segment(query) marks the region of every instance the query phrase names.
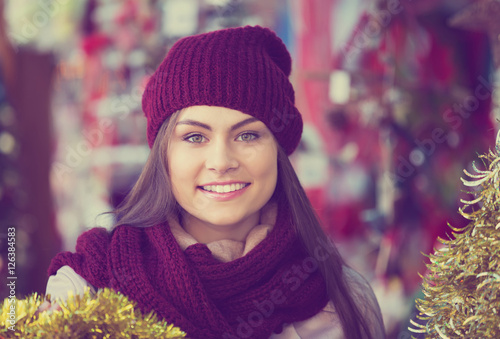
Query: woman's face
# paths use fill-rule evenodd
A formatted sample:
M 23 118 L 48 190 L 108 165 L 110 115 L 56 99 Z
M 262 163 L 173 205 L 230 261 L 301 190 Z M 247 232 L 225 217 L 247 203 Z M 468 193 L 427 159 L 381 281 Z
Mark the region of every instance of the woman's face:
M 176 200 L 187 213 L 184 219 L 217 232 L 231 232 L 243 227 L 252 228 L 259 219 L 259 211 L 270 199 L 275 189 L 277 180 L 277 145 L 273 135 L 264 123 L 251 116 L 236 110 L 212 106 L 192 106 L 181 111 L 169 144 L 167 154 L 169 174 Z

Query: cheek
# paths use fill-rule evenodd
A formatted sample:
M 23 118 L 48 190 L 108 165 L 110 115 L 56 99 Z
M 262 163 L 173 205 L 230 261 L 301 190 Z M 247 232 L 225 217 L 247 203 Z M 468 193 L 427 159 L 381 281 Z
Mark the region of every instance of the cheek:
M 262 183 L 269 187 L 269 189 L 273 189 L 275 187 L 277 179 L 277 152 L 272 148 L 261 153 L 253 162 L 252 168 L 254 169 L 254 176 L 261 179 Z
M 197 159 L 192 154 L 188 152 L 179 145 L 173 144 L 167 155 L 168 162 L 169 166 L 169 170 L 172 175 L 180 176 L 184 175 L 186 170 L 194 166 L 194 159 Z
M 192 157 L 188 157 L 185 152 L 181 152 L 175 148 L 170 150 L 170 151 L 167 157 L 168 161 L 168 167 L 169 175 L 174 192 L 175 196 L 179 192 L 183 192 L 182 188 L 193 181 L 192 177 L 193 173 L 194 164 L 192 164 Z

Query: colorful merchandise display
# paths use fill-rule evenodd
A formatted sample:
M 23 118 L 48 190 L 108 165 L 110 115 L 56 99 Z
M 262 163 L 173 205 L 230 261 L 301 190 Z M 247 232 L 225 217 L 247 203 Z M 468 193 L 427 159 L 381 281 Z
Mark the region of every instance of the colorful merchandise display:
M 487 150 L 494 140 L 500 114 L 500 96 L 496 94 L 495 69 L 499 67 L 498 17 L 500 0 L 424 0 L 420 1 L 364 0 L 272 0 L 170 0 L 154 1 L 128 0 L 34 1 L 7 1 L 6 12 L 10 39 L 19 47 L 51 54 L 56 61 L 52 106 L 53 130 L 51 182 L 56 230 L 63 240 L 62 250 L 73 250 L 79 234 L 95 226 L 109 227 L 113 222 L 108 215 L 101 215 L 119 204 L 139 174 L 149 152 L 145 118 L 141 108 L 141 99 L 147 81 L 170 48 L 182 37 L 226 27 L 253 25 L 267 26 L 277 32 L 292 53 L 293 69 L 291 79 L 296 90 L 296 104 L 304 119 L 304 132 L 297 150 L 291 157 L 300 179 L 324 227 L 335 241 L 349 264 L 364 274 L 373 287 L 380 301 L 388 337 L 410 336 L 404 324 L 416 310 L 411 306 L 420 288 L 428 259 L 421 253 L 432 253 L 438 237 L 447 238 L 449 221 L 455 229 L 474 230 L 456 211 L 461 201 L 471 196 L 461 190 L 460 175 L 463 168 L 472 171 L 471 159 Z M 8 122 L 12 120 L 12 113 L 6 105 L 0 108 L 0 160 L 2 167 L 15 169 L 15 153 L 4 153 L 11 143 Z M 10 172 L 0 178 L 0 197 L 11 214 L 15 213 Z M 423 302 L 429 324 L 434 305 Z M 451 333 L 449 325 L 435 323 L 442 333 Z M 495 279 L 487 275 L 465 282 L 472 283 Z M 440 281 L 439 275 L 426 277 L 429 284 Z M 446 257 L 437 251 L 433 266 Z M 468 321 L 466 325 L 476 327 L 479 317 Z

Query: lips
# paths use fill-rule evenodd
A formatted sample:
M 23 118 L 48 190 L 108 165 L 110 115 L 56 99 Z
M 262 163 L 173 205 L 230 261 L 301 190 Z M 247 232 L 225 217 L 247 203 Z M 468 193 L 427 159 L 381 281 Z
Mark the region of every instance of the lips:
M 207 197 L 213 199 L 217 201 L 229 201 L 238 197 L 242 195 L 247 189 L 251 184 L 243 182 L 234 182 L 218 182 L 208 183 L 204 185 L 196 187 Z
M 201 189 L 208 192 L 219 193 L 229 193 L 241 190 L 249 185 L 249 183 L 231 183 L 229 184 L 216 184 L 206 185 L 200 186 Z

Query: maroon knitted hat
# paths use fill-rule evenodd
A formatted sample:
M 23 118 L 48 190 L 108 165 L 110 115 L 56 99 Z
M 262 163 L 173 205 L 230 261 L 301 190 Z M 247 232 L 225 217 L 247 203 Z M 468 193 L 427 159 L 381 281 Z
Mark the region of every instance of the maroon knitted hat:
M 289 155 L 295 150 L 300 140 L 303 124 L 301 116 L 294 104 L 294 90 L 288 78 L 291 71 L 291 58 L 284 44 L 276 34 L 267 28 L 246 26 L 221 30 L 183 38 L 176 42 L 149 81 L 143 94 L 142 107 L 147 119 L 147 136 L 151 148 L 162 123 L 172 114 L 182 108 L 198 105 L 219 106 L 234 109 L 253 116 L 262 121 L 273 133 L 278 142 Z

